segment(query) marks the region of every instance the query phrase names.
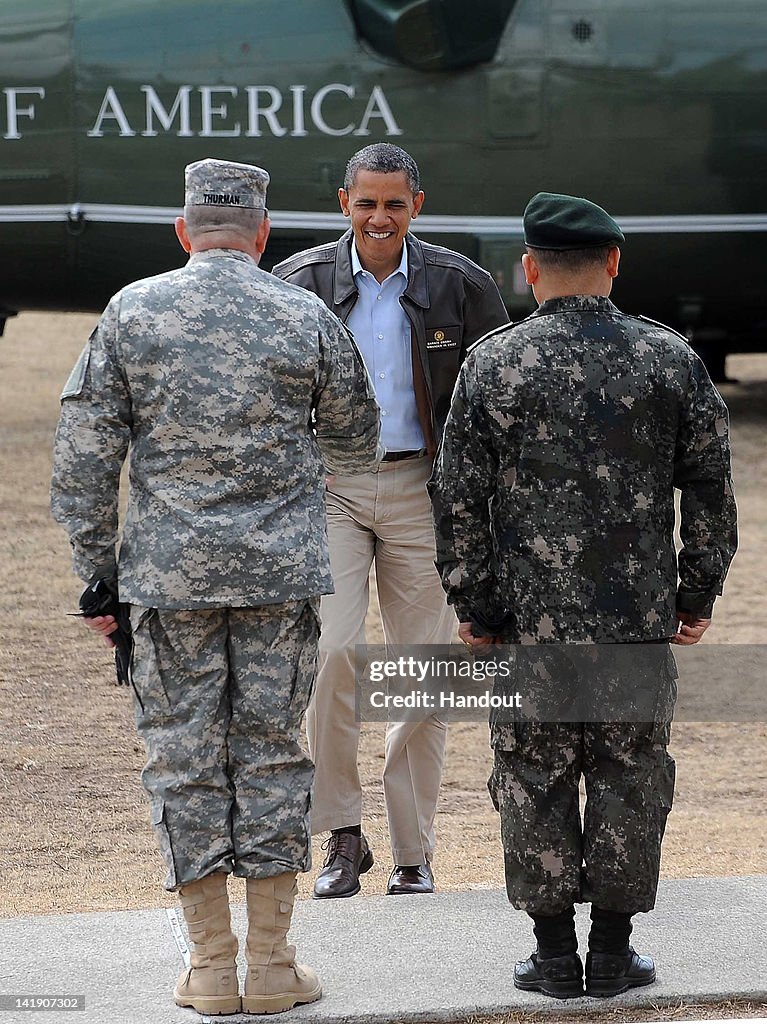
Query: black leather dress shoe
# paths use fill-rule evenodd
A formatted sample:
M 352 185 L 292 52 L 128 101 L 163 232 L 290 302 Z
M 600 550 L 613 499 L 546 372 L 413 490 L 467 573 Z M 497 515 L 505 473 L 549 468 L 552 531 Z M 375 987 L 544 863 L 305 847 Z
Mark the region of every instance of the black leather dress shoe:
M 652 957 L 638 955 L 631 946 L 627 954 L 588 953 L 586 961 L 586 995 L 598 997 L 608 997 L 624 993 L 630 988 L 648 985 L 656 980 L 655 966 Z
M 538 991 L 553 997 L 563 999 L 578 997 L 583 994 L 583 965 L 577 953 L 548 958 L 539 958 L 536 950 L 526 961 L 520 961 L 515 965 L 513 982 L 516 988 L 528 991 Z
M 394 895 L 401 894 L 434 893 L 434 877 L 429 863 L 417 865 L 406 866 L 395 865 L 390 875 L 387 886 L 387 894 Z
M 364 835 L 356 836 L 345 832 L 332 833 L 327 842 L 327 855 L 323 867 L 316 880 L 313 894 L 315 898 L 340 898 L 353 896 L 360 891 L 359 876 L 369 871 L 375 861 Z

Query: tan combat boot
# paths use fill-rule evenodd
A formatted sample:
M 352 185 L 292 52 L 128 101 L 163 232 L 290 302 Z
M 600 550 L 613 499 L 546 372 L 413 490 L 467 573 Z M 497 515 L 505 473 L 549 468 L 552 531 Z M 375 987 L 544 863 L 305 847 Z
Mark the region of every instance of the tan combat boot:
M 191 954 L 191 967 L 180 976 L 174 990 L 176 1005 L 193 1008 L 200 1014 L 232 1014 L 241 1012 L 236 963 L 238 941 L 231 929 L 230 912 L 227 891 L 227 874 L 216 873 L 185 885 L 178 891 L 193 948 Z
M 287 944 L 286 937 L 290 926 L 297 887 L 295 872 L 289 872 L 275 877 L 246 880 L 248 927 L 246 946 L 247 970 L 243 1000 L 243 1010 L 248 1013 L 275 1013 L 288 1010 L 297 1004 L 309 1003 L 318 1000 L 322 993 L 321 984 L 313 969 L 295 964 L 295 947 Z

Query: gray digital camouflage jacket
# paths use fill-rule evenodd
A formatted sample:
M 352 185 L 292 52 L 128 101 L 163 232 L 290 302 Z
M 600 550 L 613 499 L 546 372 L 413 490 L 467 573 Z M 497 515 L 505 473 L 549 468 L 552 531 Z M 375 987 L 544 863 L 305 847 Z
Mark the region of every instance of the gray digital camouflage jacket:
M 76 572 L 84 579 L 114 570 L 118 527 L 118 492 L 121 467 L 129 454 L 129 499 L 119 552 L 119 599 L 138 605 L 169 608 L 248 606 L 296 600 L 332 591 L 324 508 L 324 474 L 364 472 L 374 468 L 381 451 L 378 446 L 379 415 L 372 386 L 349 332 L 317 297 L 261 271 L 247 254 L 227 248 L 195 253 L 183 268 L 129 285 L 112 298 L 64 388 L 55 445 L 51 511 L 70 534 Z
M 621 313 L 607 298 L 577 296 L 547 300 L 527 320 L 491 333 L 474 347 L 461 369 L 430 486 L 437 539 L 437 563 L 449 599 L 462 621 L 478 615 L 498 626 L 510 642 L 657 640 L 675 633 L 677 609 L 709 617 L 737 546 L 736 511 L 731 482 L 727 410 L 699 358 L 679 335 L 661 325 Z M 681 489 L 681 550 L 676 565 L 674 488 Z

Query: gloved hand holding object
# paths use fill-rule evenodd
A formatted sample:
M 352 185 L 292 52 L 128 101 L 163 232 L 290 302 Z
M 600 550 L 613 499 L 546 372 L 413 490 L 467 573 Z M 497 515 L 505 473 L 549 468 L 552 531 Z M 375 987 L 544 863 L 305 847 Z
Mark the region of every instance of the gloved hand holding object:
M 85 618 L 95 618 L 101 616 L 113 616 L 118 627 L 107 635 L 114 645 L 116 677 L 118 685 L 130 685 L 130 665 L 133 643 L 127 604 L 120 604 L 116 576 L 104 577 L 94 576 L 82 594 L 79 601 L 80 613 L 70 613 Z

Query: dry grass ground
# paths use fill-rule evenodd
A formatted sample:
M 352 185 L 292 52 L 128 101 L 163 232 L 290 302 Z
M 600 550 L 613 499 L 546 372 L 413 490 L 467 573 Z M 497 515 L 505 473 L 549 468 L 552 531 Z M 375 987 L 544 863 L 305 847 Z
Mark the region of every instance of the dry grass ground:
M 654 1004 L 644 1008 L 614 1006 L 603 1010 L 586 1010 L 580 1013 L 563 1013 L 561 1008 L 548 1008 L 550 1012 L 530 1012 L 522 1011 L 489 1017 L 474 1017 L 454 1024 L 582 1024 L 587 1021 L 591 1024 L 638 1024 L 661 1021 L 675 1022 L 707 1020 L 763 1019 L 767 1010 L 767 1003 L 735 1000 L 725 1002 L 692 1004 L 688 1003 Z
M 51 440 L 58 412 L 58 393 L 96 317 L 86 315 L 25 314 L 10 322 L 0 344 L 0 811 L 0 916 L 172 905 L 161 887 L 163 872 L 150 828 L 139 776 L 143 755 L 135 736 L 129 694 L 113 686 L 110 653 L 63 613 L 76 607 L 81 585 L 70 573 L 68 546 L 63 532 L 50 521 L 47 506 Z M 767 723 L 678 723 L 672 743 L 678 766 L 678 790 L 664 849 L 664 877 L 767 873 Z M 736 475 L 741 521 L 741 547 L 708 637 L 712 643 L 759 643 L 767 578 L 767 356 L 737 356 L 728 367 L 741 383 L 723 387 L 732 411 Z M 437 881 L 442 890 L 503 885 L 496 820 L 484 788 L 490 760 L 484 725 L 462 723 L 449 729 L 449 755 L 438 819 Z M 382 892 L 390 865 L 381 796 L 382 726 L 366 726 L 360 763 L 366 786 L 365 826 L 378 857 L 374 868 L 364 879 L 363 894 Z M 304 896 L 309 892 L 310 876 L 301 883 Z

